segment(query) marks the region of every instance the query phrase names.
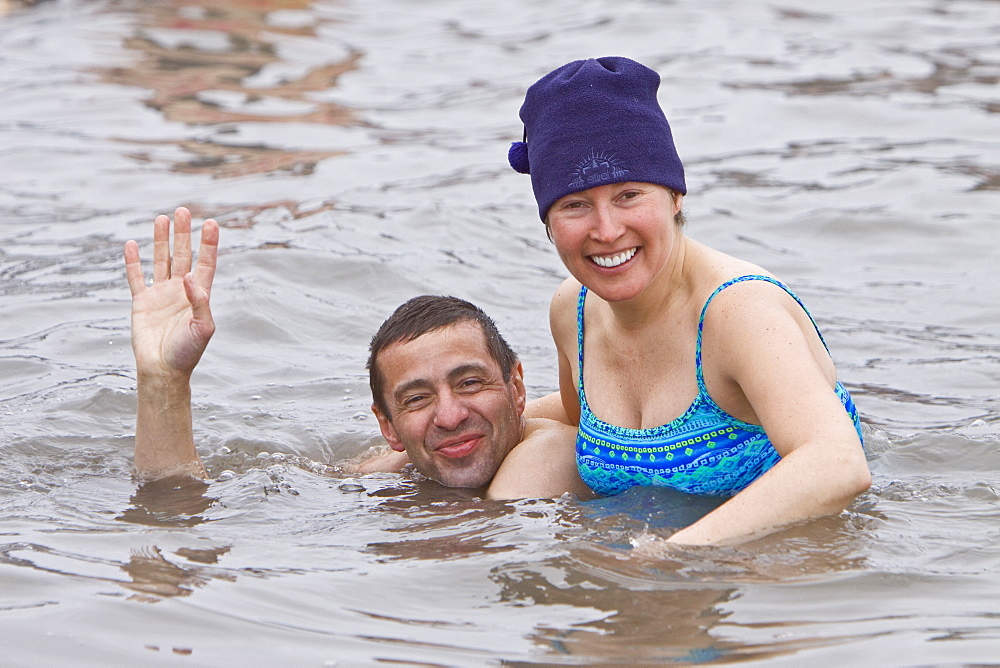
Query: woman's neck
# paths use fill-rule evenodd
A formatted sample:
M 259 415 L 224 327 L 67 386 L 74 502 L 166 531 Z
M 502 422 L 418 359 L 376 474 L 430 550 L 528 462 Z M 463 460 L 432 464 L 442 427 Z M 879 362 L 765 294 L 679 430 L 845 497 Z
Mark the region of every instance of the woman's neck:
M 674 318 L 679 309 L 683 310 L 689 302 L 694 291 L 695 282 L 689 279 L 692 274 L 691 266 L 697 262 L 698 249 L 699 245 L 679 233 L 679 238 L 673 253 L 660 271 L 639 295 L 626 301 L 605 303 L 613 314 L 615 325 L 625 332 L 640 332 L 651 326 L 655 326 L 667 319 Z

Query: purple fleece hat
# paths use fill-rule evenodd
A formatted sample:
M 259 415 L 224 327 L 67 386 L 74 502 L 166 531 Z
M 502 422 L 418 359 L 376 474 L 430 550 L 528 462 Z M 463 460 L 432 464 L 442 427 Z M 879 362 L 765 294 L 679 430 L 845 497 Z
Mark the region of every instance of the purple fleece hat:
M 622 57 L 603 58 L 573 61 L 549 73 L 529 88 L 519 114 L 524 124 L 525 141 L 512 143 L 507 158 L 516 171 L 530 174 L 540 217 L 544 222 L 548 210 L 554 202 L 565 195 L 605 184 L 630 181 L 659 184 L 686 195 L 683 166 L 677 154 L 669 125 L 656 97 L 661 77 L 656 72 L 632 60 Z

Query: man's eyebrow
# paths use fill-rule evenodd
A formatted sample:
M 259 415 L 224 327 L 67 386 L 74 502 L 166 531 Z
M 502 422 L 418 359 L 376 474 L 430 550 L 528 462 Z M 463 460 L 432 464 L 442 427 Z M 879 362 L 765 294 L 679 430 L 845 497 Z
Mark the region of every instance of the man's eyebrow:
M 431 383 L 426 379 L 422 378 L 418 378 L 407 381 L 394 389 L 392 395 L 394 399 L 398 401 L 407 394 L 417 391 L 421 391 L 431 388 Z
M 468 363 L 459 366 L 451 370 L 448 375 L 449 380 L 453 381 L 463 376 L 471 374 L 482 374 L 484 375 L 489 373 L 489 368 L 487 365 L 480 363 Z

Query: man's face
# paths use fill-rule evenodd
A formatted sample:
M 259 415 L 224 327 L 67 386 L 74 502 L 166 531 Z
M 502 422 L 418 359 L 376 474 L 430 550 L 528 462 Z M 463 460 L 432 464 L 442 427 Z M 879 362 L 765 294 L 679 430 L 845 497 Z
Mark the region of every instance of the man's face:
M 525 406 L 525 390 L 520 362 L 512 371 L 510 380 L 505 382 L 500 367 L 489 354 L 482 328 L 476 322 L 460 322 L 426 333 L 412 341 L 393 343 L 378 355 L 377 365 L 384 379 L 385 400 L 391 415 L 384 415 L 373 405 L 383 435 L 394 450 L 407 452 L 409 459 L 422 474 L 447 486 L 476 488 L 488 485 L 506 456 L 521 441 L 522 429 L 521 415 Z

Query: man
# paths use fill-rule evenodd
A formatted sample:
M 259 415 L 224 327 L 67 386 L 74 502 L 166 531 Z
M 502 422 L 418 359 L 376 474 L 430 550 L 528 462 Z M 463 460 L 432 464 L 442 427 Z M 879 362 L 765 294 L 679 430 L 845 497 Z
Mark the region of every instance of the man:
M 575 429 L 559 422 L 537 416 L 555 409 L 552 396 L 536 401 L 527 409 L 522 366 L 486 314 L 466 301 L 444 297 L 419 297 L 399 307 L 373 337 L 368 365 L 373 395 L 372 409 L 392 452 L 361 463 L 356 472 L 397 471 L 409 462 L 424 475 L 447 486 L 486 488 L 490 498 L 541 497 L 590 492 L 577 475 L 573 453 Z M 210 293 L 216 267 L 219 233 L 217 222 L 208 219 L 203 226 L 197 263 L 192 272 L 191 215 L 185 208 L 175 211 L 173 254 L 170 250 L 170 218 L 161 215 L 154 221 L 154 257 L 152 285 L 146 286 L 135 241 L 125 243 L 126 274 L 132 295 L 132 341 L 137 371 L 137 416 L 134 463 L 139 476 L 147 479 L 182 474 L 205 477 L 205 471 L 193 441 L 190 378 L 215 329 L 210 308 Z

